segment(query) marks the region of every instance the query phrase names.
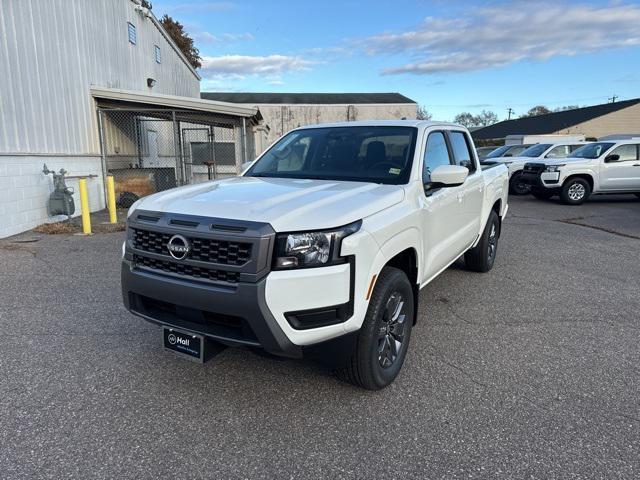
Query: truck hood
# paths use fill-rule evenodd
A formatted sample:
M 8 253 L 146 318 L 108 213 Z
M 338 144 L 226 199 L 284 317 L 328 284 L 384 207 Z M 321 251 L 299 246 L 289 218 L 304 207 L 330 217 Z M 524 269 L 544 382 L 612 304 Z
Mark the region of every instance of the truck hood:
M 567 157 L 565 158 L 541 159 L 535 163 L 543 163 L 546 165 L 560 165 L 569 164 L 573 165 L 576 164 L 589 164 L 594 160 L 582 158 L 575 158 Z
M 356 182 L 275 178 L 236 177 L 228 179 L 181 187 L 142 198 L 134 209 L 218 218 L 234 219 L 269 223 L 277 232 L 333 228 L 353 222 L 378 212 L 402 201 L 405 196 L 402 186 Z
M 537 157 L 522 157 L 514 156 L 512 157 L 498 157 L 490 160 L 497 162 L 495 163 L 524 163 L 528 161 L 535 161 Z

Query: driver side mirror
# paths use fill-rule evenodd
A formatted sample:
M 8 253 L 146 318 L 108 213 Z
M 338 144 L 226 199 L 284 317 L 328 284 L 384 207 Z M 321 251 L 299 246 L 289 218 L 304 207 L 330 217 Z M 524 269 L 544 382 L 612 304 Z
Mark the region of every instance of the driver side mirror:
M 431 190 L 439 188 L 453 187 L 462 185 L 465 181 L 469 173 L 469 169 L 465 167 L 456 165 L 440 165 L 433 170 L 430 175 L 430 181 L 425 184 L 425 188 Z
M 617 154 L 611 154 L 607 156 L 604 158 L 605 163 L 617 162 L 620 160 L 620 156 Z

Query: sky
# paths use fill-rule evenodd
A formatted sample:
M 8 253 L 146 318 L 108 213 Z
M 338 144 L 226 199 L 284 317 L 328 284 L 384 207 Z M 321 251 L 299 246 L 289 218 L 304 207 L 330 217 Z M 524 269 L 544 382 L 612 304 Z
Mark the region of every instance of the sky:
M 620 100 L 640 97 L 640 1 L 522 1 L 371 0 L 261 1 L 153 0 L 153 11 L 158 18 L 166 13 L 183 24 L 199 49 L 203 62 L 201 91 L 299 92 L 399 92 L 425 106 L 436 120 L 452 120 L 456 114 L 466 111 L 476 114 L 484 109 L 494 111 L 501 120 L 507 118 L 507 109 L 512 108 L 517 117 L 536 105 L 544 105 L 552 109 L 568 105 L 583 106 L 604 103 L 615 95 Z

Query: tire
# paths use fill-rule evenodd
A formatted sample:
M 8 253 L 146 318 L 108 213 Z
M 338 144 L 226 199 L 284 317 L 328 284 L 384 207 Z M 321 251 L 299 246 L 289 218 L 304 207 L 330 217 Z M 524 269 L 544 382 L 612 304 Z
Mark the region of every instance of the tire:
M 339 378 L 354 385 L 370 390 L 379 390 L 391 384 L 399 374 L 406 356 L 414 320 L 414 293 L 411 283 L 403 271 L 393 267 L 385 267 L 380 274 L 371 297 L 365 319 L 359 333 L 354 350 L 346 365 L 337 372 Z
M 562 202 L 568 205 L 579 205 L 585 202 L 589 197 L 591 193 L 591 188 L 589 182 L 583 178 L 579 177 L 571 178 L 565 182 L 562 188 L 560 196 Z
M 464 257 L 467 268 L 473 271 L 485 273 L 492 269 L 497 253 L 500 230 L 500 223 L 498 215 L 492 209 L 480 240 L 476 246 L 465 253 Z
M 509 193 L 515 195 L 524 195 L 530 192 L 531 188 L 529 185 L 522 183 L 521 179 L 522 175 L 522 172 L 515 172 L 511 177 L 509 183 Z
M 531 193 L 536 199 L 543 200 L 548 200 L 552 197 L 553 197 L 554 193 L 549 191 L 538 189 L 532 189 Z

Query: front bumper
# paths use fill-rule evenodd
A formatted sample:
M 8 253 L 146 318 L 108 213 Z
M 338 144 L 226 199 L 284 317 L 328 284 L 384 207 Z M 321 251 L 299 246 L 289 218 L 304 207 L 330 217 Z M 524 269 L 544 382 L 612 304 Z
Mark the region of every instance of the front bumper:
M 123 260 L 121 274 L 123 299 L 125 306 L 130 312 L 151 322 L 197 333 L 226 344 L 237 346 L 245 345 L 263 348 L 270 353 L 295 358 L 302 358 L 302 349 L 288 339 L 267 307 L 265 297 L 266 279 L 250 284 L 239 284 L 233 287 L 207 285 L 184 281 L 160 275 L 133 267 L 129 261 Z
M 524 172 L 521 177 L 522 183 L 529 185 L 533 188 L 544 189 L 554 189 L 559 188 L 559 173 L 555 172 L 548 172 L 534 173 Z

